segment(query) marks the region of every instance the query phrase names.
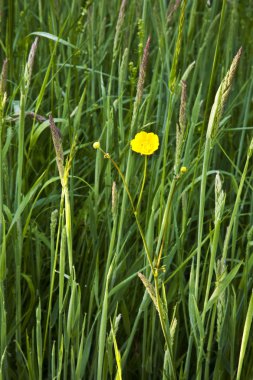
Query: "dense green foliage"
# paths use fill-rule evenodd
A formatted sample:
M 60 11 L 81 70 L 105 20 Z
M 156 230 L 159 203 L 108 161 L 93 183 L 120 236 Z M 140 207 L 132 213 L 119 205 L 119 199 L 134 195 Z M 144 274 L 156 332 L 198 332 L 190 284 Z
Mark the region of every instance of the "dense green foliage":
M 248 1 L 153 0 L 19 1 L 0 1 L 0 30 L 2 75 L 0 87 L 0 379 L 151 379 L 253 379 L 251 326 L 253 311 L 252 280 L 253 272 L 252 247 L 253 243 L 252 142 L 252 99 L 253 81 L 251 61 L 253 54 L 252 32 L 253 10 Z M 131 151 L 130 142 L 141 129 L 159 135 L 159 150 L 147 158 Z M 93 149 L 93 141 L 99 141 L 102 151 Z

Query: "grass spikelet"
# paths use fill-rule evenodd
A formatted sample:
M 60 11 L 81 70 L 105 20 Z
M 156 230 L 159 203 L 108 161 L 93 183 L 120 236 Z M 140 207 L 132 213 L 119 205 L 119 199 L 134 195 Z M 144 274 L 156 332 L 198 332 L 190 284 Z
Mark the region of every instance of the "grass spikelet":
M 30 85 L 32 74 L 33 67 L 34 63 L 35 56 L 38 45 L 39 39 L 40 38 L 36 37 L 31 47 L 29 54 L 27 63 L 25 67 L 24 78 L 25 91 L 28 91 Z
M 60 133 L 54 122 L 54 120 L 52 115 L 49 115 L 49 119 L 51 132 L 54 146 L 56 155 L 56 160 L 60 178 L 62 185 L 63 187 L 64 185 L 64 157 L 63 153 L 62 142 L 61 138 Z
M 1 98 L 3 97 L 6 90 L 6 85 L 8 70 L 8 61 L 6 58 L 3 63 L 2 68 L 0 79 L 0 90 Z
M 212 138 L 216 135 L 220 119 L 227 99 L 232 85 L 232 81 L 236 71 L 242 52 L 242 48 L 240 48 L 233 60 L 231 64 L 230 68 L 221 83 L 216 94 L 213 106 L 212 107 L 209 120 L 208 125 L 206 136 L 208 138 Z
M 140 67 L 138 80 L 137 87 L 136 100 L 136 104 L 139 104 L 141 101 L 143 93 L 145 79 L 147 68 L 149 52 L 150 46 L 151 36 L 149 36 L 146 43 L 143 53 L 142 61 Z
M 186 119 L 186 110 L 187 90 L 187 86 L 185 81 L 181 81 L 182 90 L 181 91 L 181 98 L 179 116 L 179 124 L 177 124 L 176 131 L 176 143 L 175 162 L 174 169 L 175 173 L 177 173 L 180 162 L 183 145 L 185 134 L 187 120 Z
M 179 22 L 177 40 L 176 39 L 175 53 L 174 53 L 172 65 L 170 73 L 169 82 L 169 87 L 171 92 L 174 93 L 176 80 L 177 78 L 177 71 L 179 58 L 182 46 L 183 31 L 185 16 L 185 12 L 187 0 L 183 0 L 181 4 L 181 9 Z
M 115 218 L 117 211 L 118 200 L 118 196 L 116 183 L 117 182 L 113 181 L 112 188 L 112 213 L 114 217 Z
M 215 224 L 217 225 L 221 220 L 225 203 L 225 199 L 226 197 L 224 192 L 222 189 L 222 185 L 220 176 L 219 171 L 216 175 L 215 180 Z
M 171 1 L 171 3 L 169 3 L 169 6 L 167 18 L 167 22 L 170 23 L 172 19 L 173 15 L 177 10 L 180 5 L 181 1 L 182 0 L 175 0 L 174 5 Z
M 180 129 L 182 132 L 182 134 L 185 130 L 187 121 L 186 116 L 187 118 L 186 110 L 187 92 L 187 85 L 185 81 L 183 80 L 182 79 L 181 84 L 182 87 L 181 94 L 180 110 L 179 115 L 179 123 Z
M 119 41 L 120 34 L 123 24 L 125 16 L 125 9 L 127 4 L 127 0 L 122 0 L 119 13 L 117 22 L 116 26 L 116 30 L 114 39 L 113 48 L 113 61 L 115 61 L 117 54 L 118 45 Z
M 159 312 L 158 305 L 157 301 L 156 296 L 155 290 L 153 286 L 148 280 L 142 273 L 138 273 L 138 276 L 142 282 L 151 298 L 158 312 Z
M 226 300 L 225 291 L 224 291 L 219 294 L 219 296 L 217 302 L 217 340 L 219 347 L 220 348 L 221 335 L 223 327 L 225 316 Z M 217 265 L 217 272 L 216 276 L 217 280 L 217 287 L 219 286 L 219 282 L 220 282 L 226 277 L 227 273 L 227 269 L 225 264 L 223 260 L 218 260 Z

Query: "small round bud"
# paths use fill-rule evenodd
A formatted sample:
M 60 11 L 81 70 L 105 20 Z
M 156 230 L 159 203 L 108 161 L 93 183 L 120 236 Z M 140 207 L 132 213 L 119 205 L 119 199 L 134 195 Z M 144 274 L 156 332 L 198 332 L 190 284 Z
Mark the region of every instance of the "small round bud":
M 153 274 L 156 279 L 158 276 L 158 268 L 154 268 L 154 273 Z
M 180 173 L 183 174 L 187 172 L 187 167 L 183 166 L 180 168 Z
M 97 141 L 93 143 L 93 148 L 95 149 L 99 149 L 100 147 L 100 143 L 101 142 Z
M 161 271 L 161 272 L 165 273 L 166 271 L 166 267 L 164 264 L 163 267 L 162 265 L 160 269 Z

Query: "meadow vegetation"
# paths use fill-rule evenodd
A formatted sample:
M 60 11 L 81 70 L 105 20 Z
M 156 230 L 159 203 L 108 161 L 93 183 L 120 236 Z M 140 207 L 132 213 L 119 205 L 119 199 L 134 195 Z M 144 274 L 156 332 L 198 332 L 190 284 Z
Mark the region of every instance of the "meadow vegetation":
M 252 379 L 253 255 L 253 195 L 252 188 L 253 118 L 252 103 L 253 9 L 248 1 L 151 0 L 21 1 L 0 1 L 0 53 L 2 69 L 0 81 L 0 380 L 17 379 L 41 380 L 46 379 L 143 379 L 195 379 Z

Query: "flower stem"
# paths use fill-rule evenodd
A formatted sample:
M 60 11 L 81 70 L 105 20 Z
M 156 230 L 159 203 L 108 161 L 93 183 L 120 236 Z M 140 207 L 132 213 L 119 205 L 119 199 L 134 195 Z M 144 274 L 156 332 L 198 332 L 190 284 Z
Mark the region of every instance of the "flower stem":
M 163 216 L 161 228 L 159 233 L 157 246 L 156 249 L 156 258 L 157 256 L 156 263 L 156 267 L 159 268 L 162 256 L 164 246 L 166 238 L 167 235 L 168 237 L 170 226 L 170 217 L 172 205 L 173 198 L 176 188 L 177 183 L 177 179 L 178 178 L 174 177 L 171 184 L 170 189 Z
M 138 214 L 137 208 L 135 208 L 133 200 L 126 181 L 124 176 L 116 162 L 114 161 L 108 153 L 104 152 L 102 148 L 100 147 L 99 146 L 99 150 L 103 153 L 105 158 L 109 159 L 114 166 L 118 172 L 123 182 L 125 189 L 130 201 L 134 216 L 135 216 L 137 226 L 143 242 L 144 247 L 150 267 L 150 268 L 152 272 L 154 276 L 155 274 L 155 269 L 152 260 L 151 255 L 148 248 L 144 233 L 140 224 Z M 144 171 L 144 176 L 142 186 L 142 193 L 143 189 L 146 175 L 147 160 L 146 159 Z
M 118 172 L 123 182 L 124 186 L 129 198 L 134 214 L 136 212 L 136 208 L 135 210 L 133 199 L 131 195 L 126 181 L 124 176 L 116 162 L 113 160 L 109 154 L 109 153 L 104 152 L 102 148 L 99 148 L 99 149 L 104 155 L 104 157 L 110 160 Z
M 139 209 L 143 193 L 143 191 L 146 179 L 147 169 L 147 157 L 145 154 L 144 169 L 143 178 L 142 182 L 141 189 L 137 204 L 136 209 L 138 213 Z

